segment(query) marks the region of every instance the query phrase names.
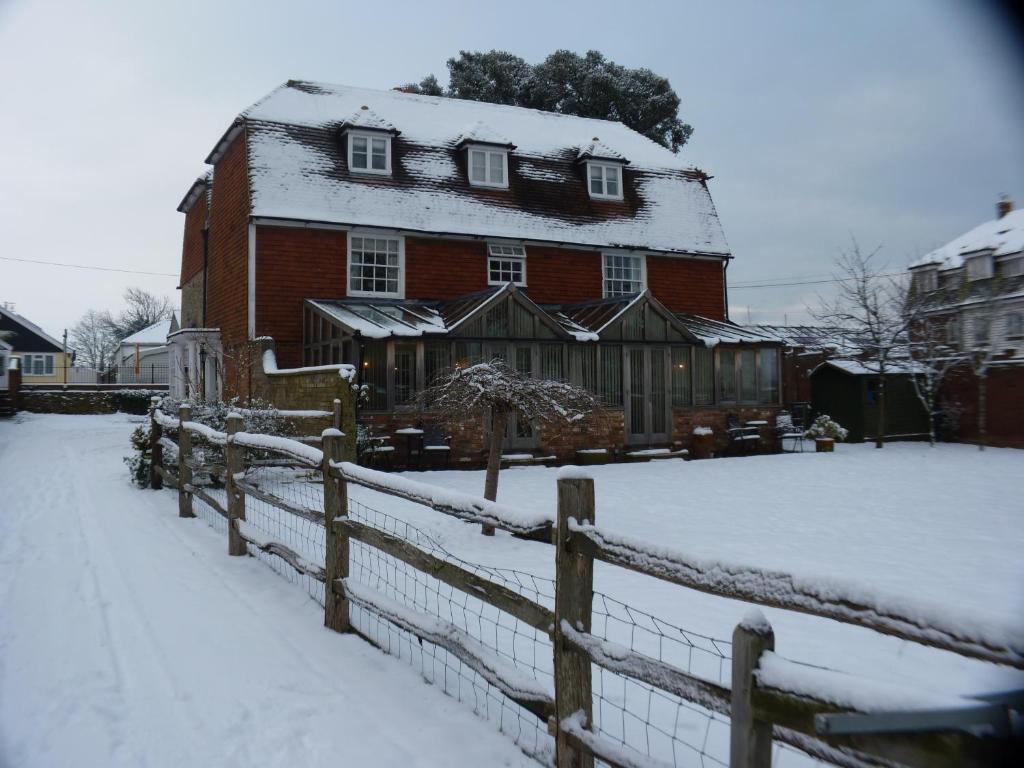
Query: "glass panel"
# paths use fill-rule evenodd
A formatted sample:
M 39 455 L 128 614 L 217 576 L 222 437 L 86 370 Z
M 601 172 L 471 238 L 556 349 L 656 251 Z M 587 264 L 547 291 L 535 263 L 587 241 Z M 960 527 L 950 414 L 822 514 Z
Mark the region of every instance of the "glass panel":
M 367 156 L 368 152 L 367 141 L 366 137 L 352 137 L 352 167 L 364 169 L 367 168 Z
M 371 140 L 372 152 L 372 168 L 378 170 L 386 170 L 387 166 L 386 160 L 387 158 L 387 139 L 379 138 L 375 138 Z
M 386 347 L 384 343 L 366 344 L 363 350 L 362 379 L 361 383 L 366 386 L 368 392 L 366 406 L 372 410 L 387 410 L 387 394 Z
M 737 396 L 736 381 L 736 355 L 735 350 L 729 349 L 719 349 L 720 399 L 724 401 L 735 401 Z
M 619 196 L 619 169 L 613 166 L 605 167 L 606 185 L 605 190 L 608 195 Z
M 590 165 L 590 188 L 592 194 L 603 194 L 604 190 L 602 168 L 596 165 Z
M 509 334 L 509 308 L 507 299 L 500 302 L 486 313 L 484 318 L 485 336 L 492 337 L 507 337 Z
M 739 352 L 739 369 L 740 397 L 741 401 L 750 402 L 757 400 L 756 379 L 756 351 L 752 349 L 745 349 Z
M 642 290 L 642 269 L 640 256 L 613 254 L 604 254 L 604 296 L 628 295 L 636 293 Z
M 694 399 L 695 405 L 711 405 L 714 401 L 714 387 L 713 350 L 707 347 L 697 346 L 692 349 L 693 365 L 693 375 Z
M 350 290 L 358 292 L 398 295 L 400 282 L 399 243 L 398 239 L 359 237 L 353 237 L 350 258 Z
M 650 358 L 650 392 L 651 414 L 651 432 L 655 434 L 664 434 L 668 432 L 667 421 L 668 410 L 667 405 L 666 378 L 666 349 L 656 347 L 649 350 Z
M 470 150 L 470 177 L 473 182 L 486 182 L 487 178 L 486 169 L 486 152 L 478 150 Z
M 596 361 L 597 351 L 595 346 L 571 345 L 568 348 L 569 374 L 569 382 L 584 388 L 593 393 L 597 393 L 597 365 Z
M 779 392 L 779 371 L 778 350 L 773 348 L 761 349 L 760 399 L 764 403 L 777 403 Z
M 495 184 L 504 184 L 504 165 L 502 153 L 489 153 L 490 166 L 489 171 L 489 182 Z
M 482 361 L 482 347 L 480 342 L 457 342 L 455 346 L 455 367 L 464 368 Z
M 430 386 L 438 375 L 448 370 L 451 366 L 451 349 L 449 343 L 427 343 L 424 352 L 425 380 L 427 386 Z
M 560 344 L 545 344 L 540 346 L 541 354 L 541 376 L 546 379 L 555 380 L 564 380 L 563 362 L 562 353 L 564 347 Z
M 630 433 L 636 435 L 646 435 L 647 427 L 645 418 L 646 404 L 644 381 L 644 363 L 642 350 L 632 350 L 629 354 L 630 398 Z
M 672 405 L 678 407 L 684 407 L 691 405 L 691 386 L 690 347 L 672 347 L 671 354 L 672 378 Z
M 600 348 L 600 394 L 603 404 L 608 407 L 622 406 L 622 350 L 620 346 L 614 345 L 605 345 Z
M 409 403 L 415 394 L 415 356 L 416 349 L 414 344 L 396 344 L 394 352 L 395 363 L 394 368 L 394 398 L 396 406 Z

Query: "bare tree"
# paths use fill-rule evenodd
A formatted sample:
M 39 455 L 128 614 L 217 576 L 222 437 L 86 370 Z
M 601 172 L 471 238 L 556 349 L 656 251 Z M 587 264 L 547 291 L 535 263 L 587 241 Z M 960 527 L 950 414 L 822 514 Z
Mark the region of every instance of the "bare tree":
M 110 331 L 118 341 L 171 316 L 173 305 L 167 297 L 159 297 L 141 288 L 131 287 L 126 290 L 124 295 L 125 307 L 116 317 L 107 313 L 105 319 Z
M 76 358 L 95 370 L 104 371 L 111 365 L 120 339 L 111 331 L 108 314 L 89 309 L 72 328 L 70 333 L 71 343 L 77 354 Z
M 906 320 L 901 297 L 905 290 L 900 282 L 884 275 L 876 261 L 880 248 L 864 255 L 855 239 L 850 249 L 841 251 L 835 262 L 836 268 L 837 295 L 831 299 L 820 299 L 820 308 L 810 312 L 822 324 L 838 326 L 846 330 L 852 345 L 857 348 L 863 364 L 878 376 L 876 448 L 883 448 L 886 423 L 885 384 L 895 359 L 905 355 Z
M 936 314 L 927 297 L 914 290 L 907 282 L 903 300 L 907 331 L 907 352 L 910 359 L 910 374 L 915 393 L 927 413 L 930 445 L 934 446 L 936 441 L 936 417 L 943 410 L 938 396 L 944 383 L 955 368 L 964 362 L 964 357 L 959 349 L 953 328 L 948 317 Z
M 598 410 L 598 400 L 587 390 L 566 382 L 531 377 L 516 370 L 498 358 L 489 362 L 451 370 L 438 375 L 430 386 L 417 396 L 417 406 L 434 413 L 443 421 L 462 423 L 469 417 L 489 418 L 490 436 L 484 495 L 486 499 L 496 501 L 502 448 L 510 415 L 514 414 L 532 424 L 573 424 Z M 484 525 L 482 532 L 486 535 L 494 535 L 493 526 Z

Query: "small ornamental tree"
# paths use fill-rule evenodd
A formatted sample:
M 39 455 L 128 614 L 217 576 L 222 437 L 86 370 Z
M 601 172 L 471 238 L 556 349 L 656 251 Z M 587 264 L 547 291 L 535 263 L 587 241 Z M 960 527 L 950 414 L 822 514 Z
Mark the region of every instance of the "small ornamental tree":
M 489 419 L 490 434 L 484 494 L 487 500 L 496 501 L 502 449 L 509 417 L 513 414 L 533 424 L 574 424 L 598 409 L 597 399 L 587 390 L 566 382 L 531 377 L 516 370 L 499 359 L 450 370 L 438 375 L 427 389 L 417 395 L 417 405 L 435 414 L 443 421 L 464 423 L 469 416 Z M 483 535 L 493 535 L 494 527 L 483 525 Z

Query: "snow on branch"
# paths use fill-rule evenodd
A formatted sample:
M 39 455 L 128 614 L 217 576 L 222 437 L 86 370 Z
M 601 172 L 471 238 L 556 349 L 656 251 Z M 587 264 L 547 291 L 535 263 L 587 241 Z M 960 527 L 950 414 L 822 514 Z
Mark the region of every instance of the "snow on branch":
M 486 524 L 517 533 L 528 533 L 552 524 L 553 516 L 540 512 L 531 512 L 490 501 L 474 495 L 451 490 L 414 480 L 363 467 L 350 462 L 332 462 L 331 467 L 339 472 L 344 479 L 380 492 L 409 500 L 470 522 Z
M 820 616 L 961 654 L 1024 669 L 1024 628 L 987 622 L 978 618 L 952 614 L 943 607 L 876 592 L 851 583 L 819 578 L 802 578 L 786 573 L 712 560 L 693 558 L 675 550 L 571 520 L 570 531 L 586 540 L 596 558 L 694 589 L 728 598 Z
M 491 684 L 513 699 L 553 706 L 553 693 L 546 685 L 525 673 L 455 625 L 441 618 L 411 609 L 374 589 L 350 578 L 343 579 L 345 596 L 354 603 L 384 618 L 395 625 L 453 653 Z

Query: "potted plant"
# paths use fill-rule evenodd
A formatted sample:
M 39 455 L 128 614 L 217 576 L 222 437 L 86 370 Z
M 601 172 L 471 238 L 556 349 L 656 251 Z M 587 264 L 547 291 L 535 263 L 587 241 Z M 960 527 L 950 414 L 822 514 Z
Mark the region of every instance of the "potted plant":
M 710 427 L 702 426 L 698 426 L 693 429 L 692 438 L 692 442 L 690 450 L 690 457 L 694 459 L 706 459 L 712 457 L 714 446 L 714 435 L 713 431 Z
M 826 414 L 818 416 L 804 435 L 805 438 L 814 439 L 817 452 L 833 452 L 835 441 L 843 442 L 846 438 L 849 432 Z

